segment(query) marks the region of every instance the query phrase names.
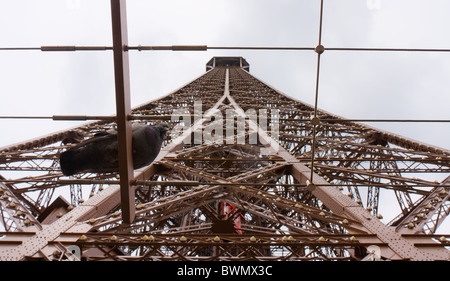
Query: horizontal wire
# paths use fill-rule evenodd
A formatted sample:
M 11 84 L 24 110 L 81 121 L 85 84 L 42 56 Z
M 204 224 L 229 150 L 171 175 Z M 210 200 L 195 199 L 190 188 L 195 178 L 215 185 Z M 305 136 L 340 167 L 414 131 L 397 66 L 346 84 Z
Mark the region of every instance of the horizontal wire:
M 450 52 L 450 49 L 443 49 L 423 48 L 325 48 L 325 50 L 332 51 L 376 51 L 395 52 Z
M 343 122 L 349 121 L 352 122 L 442 122 L 440 123 L 450 122 L 450 119 L 325 119 L 322 121 Z
M 98 120 L 108 120 L 115 121 L 117 117 L 113 116 L 102 116 L 80 115 L 55 115 L 51 116 L 0 116 L 0 119 L 39 119 L 43 120 L 64 121 L 77 121 Z M 175 115 L 132 115 L 127 118 L 130 120 L 170 120 L 174 116 L 178 117 L 189 116 L 195 116 L 193 115 L 189 115 L 177 114 Z
M 64 120 L 65 121 L 75 121 L 96 120 L 114 120 L 117 118 L 110 116 L 97 116 L 77 115 L 55 115 L 51 116 L 0 116 L 0 119 L 42 119 L 60 121 Z
M 41 50 L 41 48 L 39 47 L 4 47 L 0 48 L 1 51 L 15 51 L 32 50 Z
M 42 116 L 29 116 L 23 115 L 9 116 L 3 115 L 5 116 L 0 116 L 0 119 L 39 119 L 59 121 L 75 121 L 98 120 L 114 120 L 117 118 L 114 116 L 104 116 L 82 115 L 64 115 Z M 443 123 L 450 123 L 450 119 L 329 119 L 327 118 L 320 121 L 324 123 L 329 122 L 413 122 L 411 123 L 418 122 Z M 195 117 L 195 114 L 174 114 L 172 115 L 131 115 L 127 118 L 130 120 L 170 120 L 171 118 L 190 117 Z M 288 121 L 311 122 L 310 119 L 282 118 L 278 118 L 278 120 L 283 121 Z
M 195 51 L 218 50 L 316 50 L 312 47 L 262 47 L 254 46 L 256 47 L 236 46 L 217 46 L 195 45 L 180 45 L 158 46 L 140 46 L 127 46 L 125 50 L 152 51 L 163 51 L 167 50 L 172 51 Z M 112 47 L 106 46 L 42 46 L 40 47 L 6 47 L 0 48 L 0 51 L 24 51 L 29 50 L 52 51 L 97 51 L 112 50 Z
M 140 51 L 147 50 L 161 50 L 184 51 L 202 51 L 210 49 L 235 50 L 315 50 L 315 48 L 307 47 L 244 47 L 240 46 L 218 47 L 209 47 L 205 45 L 173 45 L 171 46 L 128 46 L 126 50 L 136 50 Z M 0 51 L 29 50 L 52 51 L 97 51 L 112 50 L 112 47 L 102 46 L 43 46 L 39 47 L 8 47 L 0 48 Z M 116 120 L 115 116 L 98 116 L 76 115 L 55 115 L 51 116 L 0 116 L 0 119 L 44 119 L 69 121 L 102 120 Z M 439 49 L 395 48 L 325 48 L 325 50 L 336 51 L 392 51 L 415 52 L 450 52 L 450 49 Z M 442 123 L 446 122 L 450 122 L 450 120 L 440 119 L 352 119 L 324 119 L 324 121 L 355 122 L 438 122 Z M 159 116 L 142 115 L 140 116 L 129 116 L 129 118 L 134 120 L 145 119 L 168 119 L 172 117 L 171 115 Z M 312 121 L 307 119 L 300 119 L 291 118 L 287 119 L 280 119 L 287 121 L 303 121 L 301 122 Z
M 221 47 L 207 47 L 207 49 L 216 50 L 313 50 L 314 52 L 315 48 L 311 47 L 245 47 L 231 46 L 229 47 L 223 46 Z
M 30 50 L 47 51 L 99 51 L 112 50 L 112 47 L 106 46 L 42 46 L 40 47 L 2 47 L 1 46 L 0 51 L 26 51 Z
M 274 46 L 270 47 L 258 46 L 218 46 L 196 45 L 179 45 L 157 46 L 143 46 L 139 45 L 137 46 L 127 46 L 125 50 L 152 51 L 162 51 L 166 50 L 173 51 L 196 51 L 219 50 L 281 50 L 279 51 L 287 50 L 301 51 L 304 50 L 315 51 L 315 47 L 286 47 Z M 99 51 L 112 50 L 112 46 L 42 46 L 40 47 L 1 47 L 0 51 L 27 51 L 31 50 L 50 51 Z M 367 51 L 402 52 L 450 52 L 450 49 L 438 48 L 361 48 L 339 47 L 325 47 L 325 51 Z

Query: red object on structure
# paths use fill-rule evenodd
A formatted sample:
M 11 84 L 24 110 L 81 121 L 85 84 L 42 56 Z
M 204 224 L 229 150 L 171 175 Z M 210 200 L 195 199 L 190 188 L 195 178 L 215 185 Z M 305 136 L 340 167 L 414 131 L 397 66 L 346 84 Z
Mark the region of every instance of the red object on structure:
M 237 233 L 242 234 L 242 231 L 238 229 L 242 228 L 241 227 L 241 224 L 244 218 L 242 214 L 238 213 L 236 207 L 232 205 L 225 202 L 222 202 L 221 205 L 221 214 L 225 216 L 230 215 L 234 217 L 232 221 L 233 221 L 235 228 Z

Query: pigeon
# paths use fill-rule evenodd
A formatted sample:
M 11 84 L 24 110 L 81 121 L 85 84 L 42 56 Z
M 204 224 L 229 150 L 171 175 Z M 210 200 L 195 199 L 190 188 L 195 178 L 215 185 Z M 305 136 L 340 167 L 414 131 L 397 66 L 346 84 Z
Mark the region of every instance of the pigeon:
M 66 176 L 70 176 L 79 173 L 88 172 L 95 173 L 118 172 L 119 168 L 117 131 L 107 131 L 98 133 L 91 138 L 74 146 L 60 154 L 60 165 L 62 173 Z M 165 136 L 170 127 L 167 124 L 163 123 L 153 126 L 142 124 L 133 124 L 132 129 L 132 148 L 133 168 L 138 169 L 146 166 L 152 163 L 159 153 Z

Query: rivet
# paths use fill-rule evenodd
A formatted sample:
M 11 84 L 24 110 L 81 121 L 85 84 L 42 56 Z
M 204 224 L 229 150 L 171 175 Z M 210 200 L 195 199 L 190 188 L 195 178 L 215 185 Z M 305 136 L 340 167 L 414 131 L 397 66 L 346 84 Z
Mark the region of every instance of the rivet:
M 306 189 L 309 191 L 314 191 L 316 187 L 315 186 L 313 183 L 308 180 L 306 182 Z
M 315 48 L 315 52 L 319 54 L 319 55 L 323 53 L 325 51 L 325 47 L 322 45 L 317 45 Z
M 151 234 L 150 236 L 144 235 L 142 238 L 143 241 L 150 242 L 154 241 L 154 238 Z
M 316 116 L 312 116 L 310 117 L 311 123 L 315 126 L 316 126 L 320 124 L 320 119 Z

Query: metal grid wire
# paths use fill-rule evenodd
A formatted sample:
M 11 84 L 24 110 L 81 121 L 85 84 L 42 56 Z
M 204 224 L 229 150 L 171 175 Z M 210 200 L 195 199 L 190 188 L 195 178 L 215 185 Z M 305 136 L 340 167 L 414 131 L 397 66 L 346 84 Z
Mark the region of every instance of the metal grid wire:
M 315 80 L 314 105 L 314 113 L 311 117 L 312 127 L 312 138 L 310 166 L 311 173 L 310 179 L 313 183 L 314 169 L 316 158 L 315 150 L 317 145 L 316 132 L 317 123 L 321 121 L 318 118 L 319 80 L 320 76 L 321 56 L 325 51 L 378 52 L 418 52 L 449 53 L 450 49 L 429 49 L 407 48 L 344 48 L 326 47 L 322 45 L 322 37 L 324 1 L 320 0 L 320 7 L 318 43 L 316 47 L 258 47 L 236 46 L 226 47 L 222 46 L 190 45 L 154 46 L 127 46 L 125 51 L 197 51 L 220 50 L 243 50 L 250 51 L 255 50 L 294 51 L 313 51 L 317 53 Z M 113 46 L 43 46 L 39 47 L 8 47 L 0 48 L 0 51 L 31 51 L 54 52 L 93 51 L 109 51 L 113 50 Z M 70 121 L 103 120 L 116 120 L 117 116 L 97 116 L 75 115 L 32 116 L 19 115 L 17 116 L 0 116 L 0 120 L 15 119 L 41 119 Z M 362 122 L 400 122 L 423 123 L 427 122 L 434 123 L 450 123 L 450 120 L 442 119 L 345 119 L 345 121 Z M 117 180 L 83 180 L 65 180 L 66 183 L 72 182 L 82 184 L 116 184 L 121 183 Z M 157 116 L 147 116 L 143 115 L 135 116 L 130 115 L 130 119 L 166 120 L 171 117 L 167 115 Z M 7 183 L 18 183 L 22 180 L 12 180 L 0 179 L 0 181 Z M 156 183 L 151 181 L 142 181 L 137 184 L 146 185 L 150 185 Z M 343 186 L 343 184 L 337 184 L 329 183 L 328 186 Z M 163 184 L 173 184 L 168 181 Z M 199 183 L 188 182 L 191 184 L 201 184 Z M 327 121 L 333 121 L 333 119 L 327 119 Z M 206 183 L 200 183 L 203 185 L 209 185 Z M 41 181 L 36 178 L 36 182 Z M 58 181 L 60 184 L 63 180 Z
M 314 104 L 314 112 L 309 121 L 313 122 L 320 122 L 317 115 L 318 111 L 319 87 L 321 56 L 325 51 L 378 52 L 416 52 L 449 53 L 450 49 L 442 48 L 364 48 L 354 47 L 350 48 L 342 47 L 326 47 L 322 45 L 324 0 L 320 0 L 319 17 L 318 44 L 314 47 L 303 47 L 299 46 L 295 47 L 265 46 L 218 46 L 196 45 L 145 46 L 125 46 L 123 51 L 182 51 L 186 52 L 193 51 L 224 50 L 236 50 L 255 51 L 259 50 L 274 51 L 313 51 L 317 53 L 315 80 Z M 112 51 L 114 46 L 42 46 L 38 47 L 0 47 L 0 51 L 31 51 L 54 52 L 96 51 Z M 113 121 L 117 119 L 117 116 L 70 115 L 35 116 L 19 115 L 14 115 L 0 116 L 0 120 L 19 119 L 25 120 L 28 119 L 66 121 L 108 120 Z M 385 122 L 414 123 L 450 123 L 450 119 L 391 119 L 345 119 L 345 121 L 374 123 Z M 311 173 L 310 177 L 312 183 L 314 173 L 316 141 L 316 129 L 317 125 L 312 125 L 312 133 Z M 136 116 L 130 115 L 128 120 L 167 120 L 172 117 L 169 115 L 140 115 Z M 3 182 L 13 183 L 17 181 L 12 180 L 0 179 Z M 327 119 L 327 121 L 334 121 L 334 119 Z M 335 120 L 340 122 L 340 119 Z M 334 184 L 328 183 L 332 186 Z

